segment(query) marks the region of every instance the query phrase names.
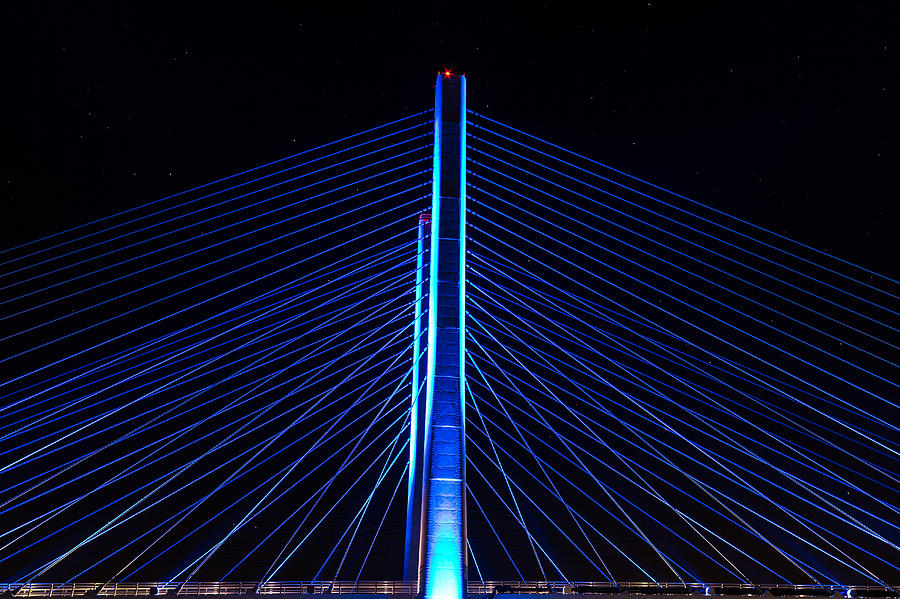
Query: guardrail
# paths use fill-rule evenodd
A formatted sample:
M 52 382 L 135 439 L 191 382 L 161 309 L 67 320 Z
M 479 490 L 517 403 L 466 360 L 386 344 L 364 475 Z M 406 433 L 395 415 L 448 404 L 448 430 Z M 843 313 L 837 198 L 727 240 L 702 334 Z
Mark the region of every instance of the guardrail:
M 287 581 L 269 582 L 262 586 L 256 581 L 235 582 L 194 582 L 180 583 L 176 582 L 102 583 L 33 583 L 22 585 L 11 583 L 0 583 L 0 592 L 8 592 L 15 597 L 69 597 L 92 596 L 149 596 L 173 594 L 180 596 L 209 595 L 242 595 L 251 594 L 268 595 L 297 594 L 401 594 L 414 595 L 417 591 L 416 581 Z
M 254 581 L 234 582 L 187 582 L 81 583 L 33 583 L 22 585 L 11 583 L 0 583 L 0 592 L 4 599 L 32 597 L 149 596 L 164 595 L 192 596 L 211 595 L 366 594 L 405 595 L 411 596 L 417 594 L 417 583 L 413 581 L 287 581 L 269 582 L 263 585 Z M 715 583 L 667 583 L 572 581 L 508 581 L 468 581 L 468 595 L 488 595 L 500 593 L 525 594 L 563 593 L 568 594 L 603 594 L 737 596 L 814 597 L 900 598 L 900 587 L 848 585 L 786 585 L 782 584 L 760 585 Z

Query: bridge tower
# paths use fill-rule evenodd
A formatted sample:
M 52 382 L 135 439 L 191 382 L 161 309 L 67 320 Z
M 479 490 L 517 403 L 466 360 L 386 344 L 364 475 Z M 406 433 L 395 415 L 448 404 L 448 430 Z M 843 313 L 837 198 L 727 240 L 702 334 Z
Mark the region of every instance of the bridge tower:
M 430 252 L 431 212 L 419 214 L 417 233 L 417 250 L 413 345 L 413 362 L 411 378 L 410 458 L 408 474 L 407 508 L 403 579 L 409 581 L 418 579 L 419 551 L 418 552 L 422 511 L 421 507 L 423 474 L 422 461 L 424 453 L 425 400 L 424 383 L 427 379 L 427 344 L 423 344 L 423 336 L 428 330 L 427 323 L 423 322 L 427 312 L 429 277 L 426 269 L 430 269 Z
M 466 593 L 467 567 L 465 463 L 465 333 L 466 133 L 466 78 L 446 72 L 438 76 L 435 89 L 433 181 L 428 287 L 427 343 L 424 421 L 419 423 L 419 434 L 424 433 L 421 464 L 422 472 L 421 512 L 418 551 L 418 592 L 425 599 L 463 599 Z

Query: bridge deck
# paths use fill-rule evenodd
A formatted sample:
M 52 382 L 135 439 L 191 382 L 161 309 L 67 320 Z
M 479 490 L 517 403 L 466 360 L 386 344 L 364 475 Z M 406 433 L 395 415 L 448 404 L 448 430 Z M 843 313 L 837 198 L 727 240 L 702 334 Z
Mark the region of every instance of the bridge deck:
M 0 592 L 6 597 L 68 597 L 101 596 L 106 597 L 169 596 L 177 595 L 181 597 L 212 595 L 225 599 L 230 599 L 253 594 L 270 596 L 275 595 L 285 599 L 325 599 L 336 594 L 355 599 L 408 599 L 416 595 L 416 581 L 291 581 L 269 582 L 258 589 L 258 581 L 234 582 L 192 582 L 183 584 L 156 582 L 114 583 L 105 586 L 100 583 L 32 583 L 24 586 L 11 583 L 0 583 Z M 544 599 L 560 599 L 571 594 L 576 594 L 585 599 L 602 599 L 630 595 L 705 596 L 713 595 L 724 599 L 764 595 L 774 597 L 825 597 L 833 595 L 840 597 L 900 597 L 900 586 L 890 587 L 853 585 L 849 586 L 828 585 L 824 586 L 775 584 L 758 586 L 718 583 L 648 583 L 620 582 L 615 588 L 604 582 L 566 581 L 468 581 L 468 595 L 494 595 L 496 599 L 520 599 L 539 595 Z

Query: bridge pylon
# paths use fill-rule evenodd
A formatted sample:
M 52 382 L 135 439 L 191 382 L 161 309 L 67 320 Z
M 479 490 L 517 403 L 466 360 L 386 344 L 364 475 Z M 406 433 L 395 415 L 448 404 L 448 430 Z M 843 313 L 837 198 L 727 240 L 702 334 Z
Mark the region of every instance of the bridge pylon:
M 438 74 L 435 90 L 433 180 L 430 243 L 427 292 L 428 298 L 424 420 L 418 423 L 418 435 L 424 434 L 420 461 L 411 455 L 411 462 L 421 463 L 422 485 L 418 542 L 418 593 L 425 599 L 463 599 L 466 593 L 467 567 L 465 461 L 465 366 L 466 112 L 466 78 L 448 73 Z M 416 452 L 418 443 L 413 439 L 411 449 Z M 409 480 L 412 487 L 415 480 L 414 474 Z
M 423 470 L 422 465 L 424 450 L 425 402 L 424 383 L 427 379 L 427 343 L 423 343 L 423 337 L 427 330 L 427 310 L 429 279 L 428 274 L 430 251 L 431 215 L 429 211 L 419 215 L 417 230 L 417 248 L 413 346 L 413 363 L 411 377 L 410 441 L 408 479 L 406 527 L 403 576 L 406 581 L 416 580 L 418 576 L 419 554 L 419 542 L 422 512 L 421 507 Z

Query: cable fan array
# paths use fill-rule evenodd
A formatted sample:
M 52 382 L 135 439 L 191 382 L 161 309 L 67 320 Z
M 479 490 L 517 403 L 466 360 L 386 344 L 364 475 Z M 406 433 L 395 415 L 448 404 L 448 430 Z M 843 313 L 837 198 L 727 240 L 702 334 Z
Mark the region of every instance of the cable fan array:
M 467 379 L 469 537 L 479 577 L 496 579 L 674 583 L 806 584 L 816 586 L 897 583 L 900 545 L 900 412 L 898 406 L 900 283 L 707 207 L 480 114 L 470 113 L 468 182 Z
M 897 373 L 900 345 L 900 282 L 830 256 L 471 111 L 467 132 L 467 482 L 470 579 L 657 584 L 802 584 L 817 587 L 897 583 L 900 543 L 900 447 Z M 433 114 L 428 110 L 1 252 L 0 293 L 3 379 L 0 383 L 0 569 L 11 586 L 93 580 L 102 588 L 122 581 L 162 581 L 169 589 L 197 581 L 253 580 L 257 587 L 281 579 L 334 582 L 401 577 L 412 384 L 416 280 L 430 269 L 418 253 L 417 223 L 432 201 Z
M 0 567 L 11 583 L 144 580 L 173 581 L 251 579 L 264 583 L 276 577 L 360 579 L 402 560 L 403 542 L 385 529 L 385 521 L 405 514 L 400 488 L 407 463 L 417 216 L 430 204 L 431 113 L 425 111 L 0 253 L 0 279 L 4 378 L 0 383 Z

